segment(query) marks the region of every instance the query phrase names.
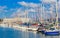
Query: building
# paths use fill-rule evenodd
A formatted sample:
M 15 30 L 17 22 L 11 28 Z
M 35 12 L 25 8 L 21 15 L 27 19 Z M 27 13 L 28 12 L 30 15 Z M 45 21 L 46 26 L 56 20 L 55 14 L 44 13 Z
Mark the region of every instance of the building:
M 4 21 L 2 22 L 9 23 L 16 22 L 20 22 L 24 23 L 25 22 L 29 22 L 30 20 L 30 18 L 6 18 L 2 20 Z

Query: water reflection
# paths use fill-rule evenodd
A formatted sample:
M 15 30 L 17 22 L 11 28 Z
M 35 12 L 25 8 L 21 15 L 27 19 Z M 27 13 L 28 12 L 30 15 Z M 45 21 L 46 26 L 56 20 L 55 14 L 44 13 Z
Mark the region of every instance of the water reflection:
M 25 30 L 27 31 L 20 30 L 16 30 L 11 28 L 12 29 L 8 28 L 1 28 L 0 26 L 0 38 L 60 38 L 60 36 L 46 36 L 43 34 L 39 32 L 35 32 L 29 31 Z

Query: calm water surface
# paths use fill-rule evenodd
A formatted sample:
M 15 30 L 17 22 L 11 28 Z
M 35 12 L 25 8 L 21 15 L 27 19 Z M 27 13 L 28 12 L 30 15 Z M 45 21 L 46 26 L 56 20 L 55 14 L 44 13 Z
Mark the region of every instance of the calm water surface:
M 59 36 L 46 36 L 43 34 L 35 32 L 27 31 L 17 30 L 10 28 L 4 28 L 0 27 L 0 38 L 60 38 L 60 34 Z

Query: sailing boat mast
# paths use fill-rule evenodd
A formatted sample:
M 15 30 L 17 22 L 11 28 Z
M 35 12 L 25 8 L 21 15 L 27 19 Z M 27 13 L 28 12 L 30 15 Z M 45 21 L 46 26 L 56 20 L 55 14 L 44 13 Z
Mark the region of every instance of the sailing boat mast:
M 56 24 L 58 28 L 58 12 L 57 9 L 58 11 L 57 7 L 58 5 L 57 0 L 56 1 Z
M 43 11 L 43 0 L 42 1 L 41 8 L 42 6 L 41 11 L 41 23 L 43 23 L 42 15 Z

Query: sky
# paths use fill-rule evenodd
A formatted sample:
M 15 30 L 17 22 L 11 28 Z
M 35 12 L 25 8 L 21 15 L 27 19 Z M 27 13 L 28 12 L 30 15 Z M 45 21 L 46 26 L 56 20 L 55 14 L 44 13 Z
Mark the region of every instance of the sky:
M 52 13 L 54 18 L 55 16 L 54 17 L 56 10 L 55 6 L 56 8 L 55 4 L 56 6 L 55 2 L 56 4 L 56 0 L 0 0 L 0 18 L 5 18 L 6 16 L 6 18 L 19 17 L 29 17 L 34 18 L 39 17 L 37 18 L 41 17 L 45 18 L 49 18 L 51 15 Z M 60 8 L 60 4 L 59 6 L 60 3 L 60 0 L 57 1 L 58 3 L 57 7 L 58 5 L 58 12 L 60 15 L 60 10 L 59 12 Z M 42 12 L 42 10 L 43 10 L 43 11 Z M 44 17 L 44 16 L 45 16 L 46 17 Z M 60 17 L 59 16 L 59 18 L 60 18 Z

